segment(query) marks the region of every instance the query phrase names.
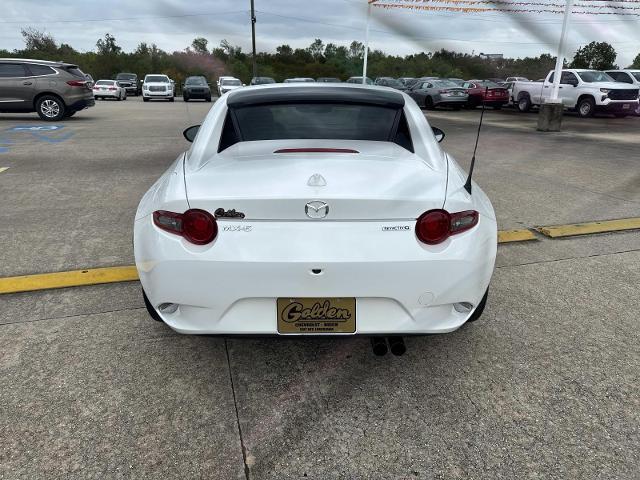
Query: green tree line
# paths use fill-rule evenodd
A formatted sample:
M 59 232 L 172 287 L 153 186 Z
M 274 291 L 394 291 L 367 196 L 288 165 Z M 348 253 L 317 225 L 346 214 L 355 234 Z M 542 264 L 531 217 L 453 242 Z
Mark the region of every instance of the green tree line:
M 115 37 L 109 33 L 97 40 L 95 51 L 81 52 L 66 43 L 58 43 L 50 34 L 31 28 L 22 30 L 25 48 L 12 51 L 0 50 L 0 57 L 22 57 L 49 60 L 61 60 L 79 65 L 81 69 L 95 78 L 113 78 L 118 72 L 132 72 L 141 77 L 149 73 L 165 73 L 179 84 L 189 75 L 205 75 L 211 82 L 222 75 L 233 75 L 248 83 L 252 75 L 252 56 L 223 39 L 217 47 L 211 48 L 207 39 L 198 36 L 185 50 L 168 53 L 155 45 L 142 42 L 131 52 L 126 52 L 118 45 Z M 389 55 L 380 50 L 369 51 L 368 76 L 374 78 L 380 76 L 405 77 L 436 76 L 469 79 L 520 76 L 536 79 L 544 77 L 555 65 L 555 57 L 549 54 L 532 57 L 491 60 L 481 56 L 442 50 L 432 52 L 424 52 L 403 56 Z M 256 57 L 259 75 L 272 77 L 279 81 L 291 77 L 336 77 L 343 79 L 361 74 L 365 46 L 356 40 L 347 45 L 338 45 L 317 39 L 306 48 L 294 48 L 285 44 L 278 46 L 275 52 L 259 52 Z M 592 42 L 577 50 L 571 66 L 578 68 L 612 69 L 617 56 L 612 46 L 604 42 Z M 630 67 L 640 68 L 640 53 Z

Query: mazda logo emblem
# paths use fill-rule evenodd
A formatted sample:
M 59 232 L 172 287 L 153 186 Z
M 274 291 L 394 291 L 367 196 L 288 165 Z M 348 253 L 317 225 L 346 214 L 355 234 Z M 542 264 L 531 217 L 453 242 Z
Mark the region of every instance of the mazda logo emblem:
M 327 217 L 329 212 L 329 208 L 328 204 L 322 201 L 310 201 L 305 206 L 305 212 L 308 217 L 314 219 L 321 219 Z

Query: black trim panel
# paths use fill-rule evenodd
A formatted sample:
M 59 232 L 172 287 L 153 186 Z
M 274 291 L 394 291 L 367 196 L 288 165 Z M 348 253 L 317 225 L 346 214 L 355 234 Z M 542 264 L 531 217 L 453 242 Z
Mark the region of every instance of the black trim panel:
M 404 97 L 399 92 L 387 91 L 364 87 L 340 87 L 324 86 L 294 86 L 252 89 L 237 89 L 228 96 L 227 104 L 230 109 L 257 105 L 294 103 L 334 103 L 375 105 L 392 108 L 403 108 L 405 104 Z

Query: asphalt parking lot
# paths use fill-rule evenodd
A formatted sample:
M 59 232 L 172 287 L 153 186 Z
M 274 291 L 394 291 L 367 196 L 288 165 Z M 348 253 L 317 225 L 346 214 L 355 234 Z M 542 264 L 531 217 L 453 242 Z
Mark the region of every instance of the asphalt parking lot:
M 487 308 L 482 319 L 449 335 L 407 338 L 408 353 L 401 357 L 373 357 L 368 338 L 255 339 L 181 336 L 149 318 L 143 305 L 138 281 L 0 295 L 0 479 L 100 478 L 403 479 L 640 479 L 640 362 L 639 337 L 640 231 L 632 231 L 553 239 L 535 233 L 535 241 L 501 244 Z M 201 121 L 212 104 L 200 102 L 146 103 L 134 96 L 125 102 L 104 101 L 47 131 L 36 115 L 0 115 L 0 277 L 133 264 L 132 239 L 133 216 L 141 196 L 187 145 L 181 130 Z M 502 230 L 640 216 L 640 118 L 565 118 L 563 133 L 536 133 L 537 114 L 487 110 L 474 177 L 491 198 Z M 442 146 L 468 167 L 480 111 L 432 111 L 426 116 L 447 135 Z

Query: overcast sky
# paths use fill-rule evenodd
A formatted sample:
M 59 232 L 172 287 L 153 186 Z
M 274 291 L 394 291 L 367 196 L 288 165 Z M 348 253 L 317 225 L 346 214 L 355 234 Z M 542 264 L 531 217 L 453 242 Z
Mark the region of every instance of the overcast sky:
M 80 50 L 93 50 L 97 39 L 109 31 L 126 51 L 133 50 L 139 42 L 155 43 L 161 48 L 169 51 L 185 49 L 197 35 L 207 38 L 213 47 L 224 38 L 250 52 L 251 46 L 249 14 L 250 0 L 162 0 L 142 1 L 120 0 L 2 0 L 2 14 L 0 18 L 0 48 L 9 49 L 23 48 L 20 29 L 30 26 L 50 32 L 57 41 L 67 43 Z M 562 18 L 556 15 L 522 14 L 511 16 L 504 14 L 469 14 L 401 11 L 395 12 L 374 8 L 371 27 L 371 47 L 395 54 L 404 54 L 445 48 L 468 53 L 502 53 L 506 56 L 523 57 L 548 52 L 555 55 Z M 353 40 L 363 41 L 366 15 L 366 0 L 255 0 L 258 50 L 273 51 L 277 45 L 286 43 L 294 47 L 307 47 L 315 38 L 346 45 Z M 575 16 L 572 20 L 568 52 L 570 58 L 577 47 L 593 40 L 610 42 L 618 53 L 617 64 L 627 66 L 640 51 L 640 17 L 597 16 Z

